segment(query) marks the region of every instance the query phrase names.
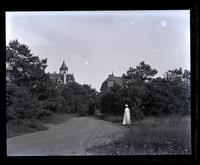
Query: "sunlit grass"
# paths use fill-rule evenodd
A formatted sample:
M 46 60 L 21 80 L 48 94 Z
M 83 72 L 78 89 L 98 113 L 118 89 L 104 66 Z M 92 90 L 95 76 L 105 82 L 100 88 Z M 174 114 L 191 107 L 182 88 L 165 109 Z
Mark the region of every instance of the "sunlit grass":
M 97 155 L 161 155 L 184 154 L 191 154 L 191 120 L 189 116 L 179 117 L 181 116 L 173 116 L 169 117 L 164 117 L 160 118 L 150 117 L 140 121 L 134 122 L 132 126 L 129 126 L 129 131 L 127 135 L 111 144 L 107 145 L 99 146 L 95 146 L 87 151 L 90 153 Z

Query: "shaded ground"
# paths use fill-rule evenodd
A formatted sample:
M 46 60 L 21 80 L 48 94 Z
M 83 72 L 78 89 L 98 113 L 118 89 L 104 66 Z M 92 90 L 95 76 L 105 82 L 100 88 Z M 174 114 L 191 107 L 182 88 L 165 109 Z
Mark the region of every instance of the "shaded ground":
M 46 124 L 49 128 L 48 130 L 27 134 L 14 137 L 7 139 L 7 156 L 40 156 L 45 155 L 43 156 L 52 155 L 88 155 L 93 154 L 86 150 L 93 146 L 106 145 L 115 140 L 121 137 L 128 132 L 128 128 L 124 127 L 119 124 L 116 124 L 109 122 L 88 117 L 74 117 L 61 124 Z

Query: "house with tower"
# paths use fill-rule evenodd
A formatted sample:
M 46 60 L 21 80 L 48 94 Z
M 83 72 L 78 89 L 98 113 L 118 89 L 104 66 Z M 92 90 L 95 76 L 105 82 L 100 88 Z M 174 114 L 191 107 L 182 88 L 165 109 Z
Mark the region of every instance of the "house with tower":
M 67 84 L 75 82 L 75 79 L 73 73 L 69 73 L 68 70 L 69 70 L 66 64 L 65 65 L 65 61 L 64 60 L 59 70 L 59 73 L 53 72 L 55 73 L 50 73 L 50 79 L 54 80 L 52 81 L 58 84 Z

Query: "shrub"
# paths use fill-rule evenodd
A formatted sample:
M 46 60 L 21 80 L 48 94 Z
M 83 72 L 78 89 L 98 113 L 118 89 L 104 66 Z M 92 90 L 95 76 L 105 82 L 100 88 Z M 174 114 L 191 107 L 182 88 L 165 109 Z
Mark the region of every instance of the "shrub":
M 130 109 L 131 113 L 131 119 L 137 121 L 135 120 L 140 120 L 144 118 L 145 117 L 143 111 L 142 112 L 140 108 L 131 107 Z

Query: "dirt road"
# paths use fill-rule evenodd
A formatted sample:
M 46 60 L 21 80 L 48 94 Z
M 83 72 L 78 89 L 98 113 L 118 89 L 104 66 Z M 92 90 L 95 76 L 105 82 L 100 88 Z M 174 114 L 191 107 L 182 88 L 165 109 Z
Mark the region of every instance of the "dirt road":
M 85 151 L 92 146 L 97 145 L 106 144 L 122 136 L 127 132 L 127 128 L 120 125 L 101 120 L 96 119 L 88 117 L 75 117 L 61 124 L 53 124 L 49 125 L 49 130 L 37 132 L 10 138 L 7 139 L 7 156 L 35 156 L 72 155 L 93 155 Z

